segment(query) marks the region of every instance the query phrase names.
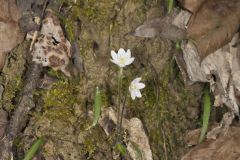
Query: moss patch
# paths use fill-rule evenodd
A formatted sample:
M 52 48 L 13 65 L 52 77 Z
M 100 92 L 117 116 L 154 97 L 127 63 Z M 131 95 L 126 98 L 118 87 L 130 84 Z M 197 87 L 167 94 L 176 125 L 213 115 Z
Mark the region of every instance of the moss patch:
M 11 112 L 14 108 L 14 106 L 17 100 L 15 99 L 20 90 L 23 86 L 22 74 L 23 74 L 25 70 L 26 58 L 26 51 L 28 47 L 28 43 L 26 42 L 23 43 L 23 44 L 19 46 L 10 53 L 4 68 L 3 71 L 4 74 L 1 80 L 4 85 L 4 91 L 2 101 L 3 106 L 7 111 Z
M 66 123 L 68 123 L 72 124 L 76 119 L 74 116 L 73 106 L 76 102 L 77 104 L 77 99 L 78 91 L 76 87 L 76 82 L 69 81 L 65 80 L 61 80 L 51 86 L 51 89 L 43 91 L 42 96 L 43 94 L 44 108 L 44 115 L 51 120 L 60 120 Z

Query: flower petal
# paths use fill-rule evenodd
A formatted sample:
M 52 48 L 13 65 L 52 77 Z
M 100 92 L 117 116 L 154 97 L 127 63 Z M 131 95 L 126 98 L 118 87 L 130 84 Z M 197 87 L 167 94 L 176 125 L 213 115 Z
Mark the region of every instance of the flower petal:
M 129 90 L 130 93 L 133 92 L 133 85 L 131 84 L 130 83 Z
M 135 92 L 130 92 L 131 96 L 131 97 L 134 101 L 136 97 Z
M 134 61 L 134 57 L 127 59 L 126 65 L 129 65 Z
M 139 83 L 137 82 L 141 81 L 141 77 L 139 77 L 135 78 L 132 82 L 133 83 Z
M 116 60 L 118 57 L 115 51 L 112 50 L 111 52 L 111 56 L 113 60 Z
M 143 83 L 138 83 L 136 84 L 138 89 L 143 89 L 145 86 L 145 84 Z
M 129 48 L 126 53 L 127 57 L 130 58 L 131 56 L 131 52 Z
M 110 59 L 111 62 L 119 66 L 120 66 L 117 60 L 113 59 Z
M 142 96 L 140 91 L 139 90 L 135 90 L 135 92 L 134 92 L 136 97 L 137 97 L 141 98 Z
M 124 57 L 125 55 L 125 50 L 122 48 L 121 47 L 118 51 L 118 59 L 120 57 Z

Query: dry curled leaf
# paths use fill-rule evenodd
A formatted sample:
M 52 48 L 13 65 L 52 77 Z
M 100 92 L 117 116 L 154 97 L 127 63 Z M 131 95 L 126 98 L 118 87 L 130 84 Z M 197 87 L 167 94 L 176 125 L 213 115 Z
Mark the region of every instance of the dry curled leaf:
M 163 17 L 155 18 L 151 20 L 146 21 L 146 22 L 138 27 L 133 32 L 129 33 L 131 35 L 150 38 L 159 36 L 160 37 L 169 39 L 175 41 L 179 40 L 184 39 L 186 35 L 186 31 L 183 29 L 181 29 L 172 24 L 173 20 L 173 19 L 178 13 L 177 9 L 176 11 L 175 9 L 172 13 L 167 15 Z
M 22 34 L 18 25 L 18 19 L 19 19 L 21 15 L 18 9 L 14 0 L 0 0 L 0 45 L 0 70 L 1 70 L 4 64 L 6 54 L 14 48 L 18 44 L 23 40 L 23 32 Z
M 208 0 L 203 2 L 200 6 L 200 0 L 199 3 L 193 3 L 192 6 L 188 5 L 185 6 L 187 9 L 195 11 L 189 21 L 187 32 L 188 38 L 193 40 L 197 48 L 201 60 L 218 49 L 230 42 L 234 35 L 238 31 L 240 24 L 240 0 Z M 201 8 L 195 9 L 191 9 L 197 4 Z
M 191 12 L 196 12 L 206 0 L 179 0 L 180 4 L 181 2 L 182 7 L 190 11 Z
M 220 136 L 218 139 L 214 140 L 210 140 L 206 141 L 195 147 L 191 150 L 185 155 L 183 156 L 181 160 L 239 160 L 240 154 L 240 149 L 239 142 L 240 144 L 240 139 L 239 135 L 240 129 L 239 127 L 233 127 L 229 128 L 228 134 L 224 136 L 225 135 Z
M 174 41 L 181 40 L 187 38 L 193 40 L 193 41 L 197 48 L 199 56 L 202 60 L 208 55 L 230 42 L 234 35 L 238 31 L 240 24 L 240 0 L 180 0 L 180 2 L 185 9 L 191 11 L 192 15 L 188 23 L 187 30 L 175 24 L 174 19 L 178 13 L 175 9 L 171 14 L 165 15 L 167 16 L 157 18 L 147 21 L 142 25 L 141 25 L 134 30 L 136 31 L 129 33 L 136 36 L 145 37 L 149 38 L 158 36 L 169 39 Z M 187 35 L 185 34 L 187 31 Z

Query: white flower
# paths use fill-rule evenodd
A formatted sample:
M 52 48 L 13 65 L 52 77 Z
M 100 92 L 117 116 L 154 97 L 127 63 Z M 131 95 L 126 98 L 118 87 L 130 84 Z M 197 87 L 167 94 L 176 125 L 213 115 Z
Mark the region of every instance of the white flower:
M 130 95 L 131 93 L 131 98 L 134 100 L 136 97 L 141 98 L 142 96 L 140 90 L 141 88 L 142 90 L 145 86 L 145 84 L 140 82 L 141 78 L 139 77 L 137 78 L 135 78 L 131 83 L 129 87 Z
M 112 50 L 111 53 L 111 58 L 112 56 L 111 62 L 118 65 L 118 66 L 122 68 L 126 66 L 131 64 L 134 60 L 134 57 L 131 57 L 131 51 L 128 49 L 126 53 L 125 50 L 122 48 L 121 47 L 118 51 L 118 53 L 116 53 L 116 52 Z

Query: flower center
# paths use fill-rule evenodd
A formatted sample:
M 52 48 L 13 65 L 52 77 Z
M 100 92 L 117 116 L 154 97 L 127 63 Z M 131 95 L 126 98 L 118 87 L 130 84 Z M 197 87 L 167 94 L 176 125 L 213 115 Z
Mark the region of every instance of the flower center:
M 132 89 L 130 90 L 138 90 L 138 88 L 136 84 L 131 84 L 130 88 Z
M 126 58 L 124 57 L 120 57 L 119 60 L 119 64 L 124 65 L 126 62 Z

